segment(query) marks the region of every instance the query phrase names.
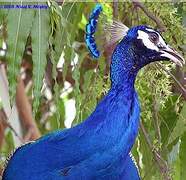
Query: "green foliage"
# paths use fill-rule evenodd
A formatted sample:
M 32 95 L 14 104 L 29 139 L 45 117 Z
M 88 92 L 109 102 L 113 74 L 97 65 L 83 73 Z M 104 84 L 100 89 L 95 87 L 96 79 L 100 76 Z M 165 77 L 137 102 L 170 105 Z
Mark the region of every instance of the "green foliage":
M 35 100 L 33 106 L 35 113 L 39 105 L 39 99 L 41 95 L 41 93 L 40 93 L 44 75 L 46 63 L 47 61 L 46 56 L 48 48 L 48 43 L 49 35 L 50 31 L 49 10 L 44 10 L 38 9 L 35 16 L 33 26 L 31 32 L 32 49 L 33 55 L 32 54 L 33 66 L 33 72 L 34 90 L 33 88 L 34 96 Z
M 8 65 L 8 76 L 10 87 L 10 93 L 13 101 L 15 96 L 16 78 L 20 71 L 20 66 L 26 47 L 31 44 L 32 50 L 33 76 L 32 74 L 33 86 L 30 93 L 34 95 L 33 102 L 33 109 L 37 124 L 43 134 L 59 128 L 64 128 L 64 121 L 66 117 L 65 104 L 69 99 L 74 99 L 76 106 L 76 117 L 72 125 L 80 123 L 93 111 L 96 105 L 109 89 L 110 85 L 108 74 L 108 60 L 109 53 L 105 51 L 97 63 L 89 55 L 84 42 L 84 31 L 88 16 L 95 3 L 63 3 L 62 7 L 53 1 L 49 1 L 50 8 L 46 10 L 22 9 L 12 9 L 8 11 L 0 11 L 0 22 L 7 26 L 7 40 L 4 36 L 8 45 L 8 53 L 6 58 Z M 169 75 L 155 65 L 150 65 L 139 72 L 136 82 L 136 86 L 139 96 L 141 104 L 141 118 L 144 126 L 152 143 L 153 149 L 148 145 L 146 138 L 141 130 L 132 151 L 135 157 L 140 170 L 141 175 L 144 180 L 151 179 L 163 179 L 163 175 L 155 158 L 153 151 L 154 149 L 158 151 L 163 159 L 167 162 L 170 169 L 170 175 L 174 180 L 186 179 L 185 171 L 186 167 L 186 104 L 183 98 L 174 91 L 172 87 L 176 85 Z M 157 17 L 161 18 L 167 30 L 163 35 L 168 43 L 172 45 L 177 49 L 181 50 L 182 45 L 184 45 L 184 31 L 182 21 L 184 18 L 185 3 L 167 3 L 146 2 L 145 7 Z M 133 6 L 131 2 L 118 3 L 118 19 L 122 20 L 126 25 L 131 26 L 139 24 L 147 24 L 156 27 L 157 25 L 140 9 L 136 10 Z M 53 79 L 50 88 L 52 95 L 51 100 L 46 100 L 41 92 L 41 89 L 45 73 Z M 101 20 L 113 19 L 112 3 L 103 3 L 104 7 L 104 18 Z M 12 137 L 7 132 L 6 139 L 6 143 L 3 147 L 5 155 L 13 149 Z M 103 32 L 101 25 L 96 35 L 98 42 L 103 45 L 105 41 L 102 40 Z M 62 97 L 66 81 L 70 81 L 72 90 Z M 174 73 L 175 66 L 169 63 L 162 63 L 166 70 Z M 64 63 L 61 72 L 56 67 L 60 57 L 64 57 Z M 46 65 L 50 61 L 52 64 L 52 72 L 47 74 Z M 48 113 L 50 115 L 44 120 L 43 116 Z M 53 113 L 50 109 L 51 105 L 55 107 Z M 30 43 L 28 39 L 32 39 Z
M 20 71 L 20 66 L 25 48 L 28 36 L 30 32 L 35 11 L 31 9 L 27 10 L 23 9 L 14 9 L 8 12 L 7 21 L 7 36 L 8 52 L 7 56 L 8 62 L 10 65 L 8 67 L 8 78 L 10 85 L 11 83 L 10 90 L 10 94 L 12 103 L 15 96 L 16 82 L 17 78 L 16 78 Z M 22 4 L 21 2 L 20 5 Z
M 176 139 L 182 136 L 186 130 L 186 103 L 184 103 L 184 105 L 179 115 L 178 121 L 177 121 L 174 129 L 169 138 L 169 139 L 168 143 L 170 144 L 171 143 Z
M 179 155 L 180 159 L 180 176 L 181 178 L 179 179 L 183 180 L 186 179 L 186 174 L 185 170 L 186 164 L 185 166 L 186 162 L 186 158 L 185 154 L 186 148 L 186 132 L 185 132 L 182 137 L 181 139 L 180 152 L 180 157 Z

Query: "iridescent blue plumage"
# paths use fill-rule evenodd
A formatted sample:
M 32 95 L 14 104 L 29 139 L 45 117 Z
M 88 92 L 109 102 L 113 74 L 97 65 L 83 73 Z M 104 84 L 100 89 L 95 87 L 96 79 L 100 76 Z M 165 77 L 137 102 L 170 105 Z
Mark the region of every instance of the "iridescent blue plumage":
M 100 4 L 96 4 L 96 5 L 91 14 L 89 18 L 89 20 L 86 26 L 86 36 L 85 38 L 86 44 L 89 50 L 94 58 L 98 58 L 100 55 L 100 53 L 95 42 L 94 35 L 94 34 L 96 31 L 98 19 L 100 14 L 102 10 L 102 6 Z
M 112 59 L 110 71 L 111 75 L 111 87 L 106 96 L 101 100 L 92 113 L 84 122 L 70 129 L 62 130 L 47 135 L 33 143 L 28 144 L 16 150 L 14 154 L 11 158 L 3 175 L 3 180 L 61 180 L 65 179 L 70 180 L 140 180 L 138 171 L 130 155 L 131 148 L 135 142 L 135 139 L 138 133 L 139 124 L 140 108 L 137 94 L 135 90 L 134 84 L 137 73 L 145 65 L 160 59 L 168 60 L 171 56 L 174 62 L 181 64 L 182 58 L 174 51 L 166 45 L 158 33 L 158 40 L 154 29 L 146 26 L 136 26 L 128 30 L 125 37 L 118 43 L 112 55 Z M 99 10 L 95 10 L 93 14 L 99 14 Z M 89 38 L 91 44 L 94 39 Z

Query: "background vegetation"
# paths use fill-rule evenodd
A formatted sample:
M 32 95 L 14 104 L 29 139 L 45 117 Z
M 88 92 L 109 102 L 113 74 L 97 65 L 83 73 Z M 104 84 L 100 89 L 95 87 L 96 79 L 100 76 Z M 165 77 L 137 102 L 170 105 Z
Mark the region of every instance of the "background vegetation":
M 98 42 L 102 48 L 102 55 L 98 62 L 91 58 L 84 42 L 85 26 L 89 15 L 95 3 L 66 2 L 58 3 L 54 1 L 49 1 L 46 3 L 42 3 L 37 5 L 49 5 L 48 9 L 26 9 L 22 8 L 16 9 L 0 9 L 0 95 L 1 99 L 0 104 L 0 164 L 2 169 L 6 158 L 14 148 L 30 140 L 34 140 L 51 131 L 61 128 L 70 127 L 67 121 L 67 112 L 76 113 L 74 118 L 73 125 L 77 124 L 84 120 L 93 110 L 97 103 L 105 94 L 108 90 L 110 85 L 109 76 L 109 72 L 110 58 L 114 45 L 107 46 L 102 38 L 104 33 L 102 26 L 105 22 L 100 22 L 97 38 Z M 167 63 L 150 65 L 140 71 L 136 81 L 136 85 L 140 98 L 142 112 L 140 130 L 136 143 L 132 151 L 138 165 L 143 180 L 156 180 L 163 179 L 186 180 L 186 91 L 185 87 L 186 81 L 185 67 L 181 68 L 175 66 L 169 62 Z M 104 8 L 104 16 L 108 19 L 118 19 L 129 27 L 140 24 L 148 24 L 163 31 L 163 36 L 167 42 L 177 49 L 184 55 L 185 48 L 184 35 L 184 24 L 186 24 L 186 3 L 182 2 L 146 2 L 131 1 L 127 2 L 113 2 L 102 3 Z M 17 2 L 13 5 L 24 5 L 26 4 Z M 73 111 L 73 104 L 75 101 L 75 111 Z M 0 3 L 0 5 L 4 5 L 8 3 Z M 37 3 L 29 3 L 32 5 Z

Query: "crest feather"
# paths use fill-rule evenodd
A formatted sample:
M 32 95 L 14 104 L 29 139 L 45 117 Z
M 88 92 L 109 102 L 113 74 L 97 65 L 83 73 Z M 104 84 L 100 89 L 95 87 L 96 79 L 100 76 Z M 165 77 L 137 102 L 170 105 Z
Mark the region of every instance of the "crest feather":
M 105 29 L 110 35 L 110 39 L 108 40 L 108 44 L 113 44 L 121 40 L 121 38 L 122 40 L 124 36 L 126 36 L 129 29 L 127 26 L 122 23 L 118 21 L 115 21 L 115 20 L 111 23 L 113 24 L 107 24 L 105 28 Z

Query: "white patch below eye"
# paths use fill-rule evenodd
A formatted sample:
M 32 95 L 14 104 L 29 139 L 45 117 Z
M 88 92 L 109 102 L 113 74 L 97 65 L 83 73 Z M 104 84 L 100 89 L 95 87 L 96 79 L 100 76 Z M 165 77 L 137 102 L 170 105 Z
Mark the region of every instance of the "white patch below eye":
M 149 36 L 146 32 L 139 30 L 138 31 L 138 35 L 137 39 L 141 39 L 143 43 L 148 49 L 155 50 L 158 52 L 159 50 L 157 46 L 152 42 L 150 41 Z

